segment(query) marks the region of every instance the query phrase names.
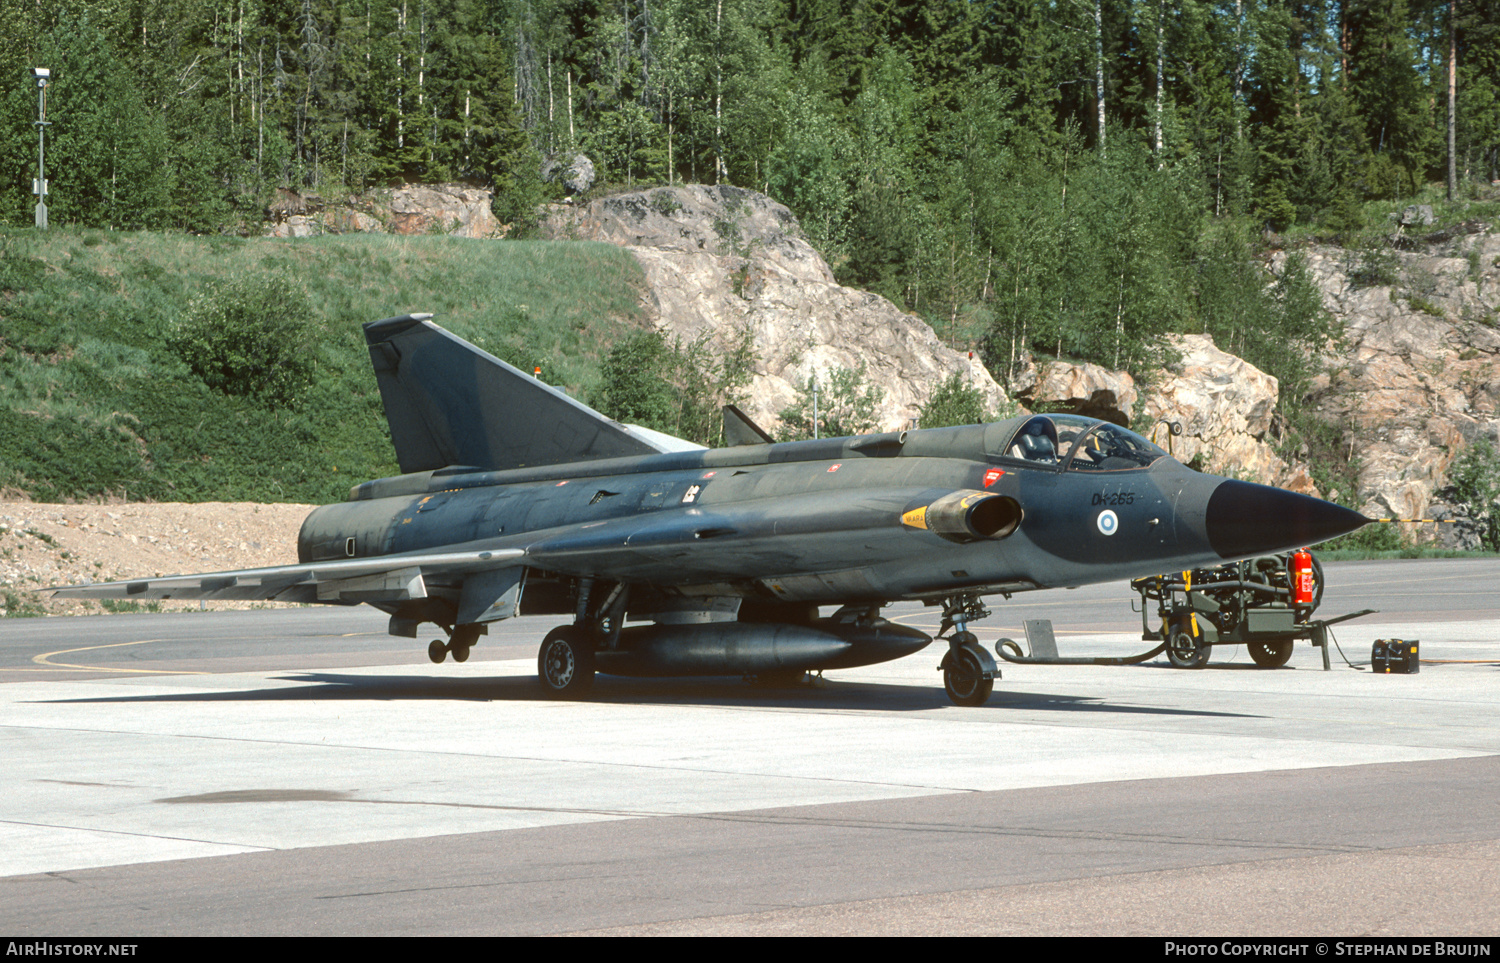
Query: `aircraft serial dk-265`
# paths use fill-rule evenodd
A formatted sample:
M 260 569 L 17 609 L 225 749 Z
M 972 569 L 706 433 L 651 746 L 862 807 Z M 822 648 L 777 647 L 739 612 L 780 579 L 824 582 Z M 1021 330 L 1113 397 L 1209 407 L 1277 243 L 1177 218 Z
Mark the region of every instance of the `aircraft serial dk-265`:
M 390 614 L 389 632 L 415 639 L 420 623 L 433 622 L 448 635 L 428 648 L 432 661 L 464 660 L 490 623 L 520 614 L 566 616 L 541 642 L 537 668 L 545 692 L 567 698 L 585 693 L 597 672 L 633 675 L 745 675 L 775 680 L 896 659 L 924 648 L 933 638 L 880 617 L 881 606 L 900 599 L 942 605 L 945 689 L 957 704 L 981 704 L 991 693 L 997 665 L 965 625 L 985 613 L 982 597 L 1180 570 L 1312 544 L 1355 529 L 1368 521 L 1356 512 L 1302 494 L 1193 472 L 1142 437 L 1113 424 L 1071 415 L 1035 415 L 982 425 L 777 443 L 731 407 L 725 408 L 727 448 L 709 449 L 611 420 L 431 323 L 425 314 L 369 322 L 364 329 L 402 475 L 357 484 L 348 501 L 315 509 L 300 528 L 297 565 L 58 588 L 58 597 L 250 599 L 372 605 Z

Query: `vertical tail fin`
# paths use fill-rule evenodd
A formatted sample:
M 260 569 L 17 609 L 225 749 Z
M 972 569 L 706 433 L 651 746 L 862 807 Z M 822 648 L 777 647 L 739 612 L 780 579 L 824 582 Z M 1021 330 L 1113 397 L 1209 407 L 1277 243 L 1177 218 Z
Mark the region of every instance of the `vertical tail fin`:
M 365 323 L 364 330 L 398 460 L 403 474 L 457 465 L 496 470 L 656 453 L 664 449 L 571 398 L 430 322 L 431 315 L 416 314 Z

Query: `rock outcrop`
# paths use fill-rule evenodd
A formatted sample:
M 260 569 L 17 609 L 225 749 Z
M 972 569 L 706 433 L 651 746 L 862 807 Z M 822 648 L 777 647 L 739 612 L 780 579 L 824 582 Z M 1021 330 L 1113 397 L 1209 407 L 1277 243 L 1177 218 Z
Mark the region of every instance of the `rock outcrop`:
M 1134 378 L 1126 372 L 1110 370 L 1092 363 L 1076 364 L 1057 361 L 1038 361 L 1028 353 L 1023 353 L 1018 367 L 1007 387 L 1019 403 L 1030 408 L 1044 407 L 1049 410 L 1066 410 L 1077 414 L 1104 419 L 1126 427 L 1132 424 L 1139 395 Z
M 1388 253 L 1378 273 L 1359 263 L 1357 255 L 1338 248 L 1314 248 L 1307 256 L 1328 308 L 1342 324 L 1347 344 L 1329 359 L 1331 373 L 1318 381 L 1313 402 L 1324 418 L 1345 428 L 1347 444 L 1361 459 L 1357 503 L 1366 516 L 1420 518 L 1443 513 L 1434 496 L 1446 485 L 1449 465 L 1466 445 L 1481 436 L 1500 440 L 1500 236 L 1488 233 L 1448 234 L 1425 253 Z M 1426 539 L 1434 533 L 1427 526 L 1408 533 Z M 1440 538 L 1451 526 L 1438 526 Z
M 541 169 L 542 180 L 547 183 L 560 182 L 570 194 L 580 194 L 586 192 L 594 185 L 596 178 L 595 166 L 590 158 L 580 153 L 564 153 L 552 155 L 545 159 Z
M 865 370 L 867 380 L 885 391 L 876 415 L 883 431 L 909 427 L 932 392 L 955 372 L 980 390 L 991 410 L 1000 410 L 1008 400 L 979 360 L 945 347 L 928 325 L 880 296 L 838 285 L 828 265 L 803 236 L 794 216 L 786 207 L 761 194 L 729 186 L 682 186 L 604 197 L 578 207 L 553 205 L 542 227 L 548 237 L 612 242 L 630 249 L 644 269 L 651 294 L 647 312 L 659 330 L 690 343 L 704 336 L 715 350 L 727 350 L 748 331 L 756 360 L 746 413 L 773 433 L 781 411 L 794 403 L 814 371 L 823 381 L 833 369 Z
M 1184 335 L 1175 337 L 1173 347 L 1181 358 L 1152 381 L 1143 406 L 1144 419 L 1151 424 L 1181 425 L 1182 433 L 1167 440 L 1165 428 L 1158 436 L 1183 463 L 1195 462 L 1210 473 L 1275 485 L 1308 494 L 1320 495 L 1304 465 L 1287 463 L 1275 450 L 1270 437 L 1279 394 L 1278 380 L 1241 359 L 1217 348 L 1209 335 Z
M 267 210 L 270 222 L 268 236 L 297 237 L 345 233 L 383 233 L 414 235 L 437 233 L 474 238 L 499 237 L 505 232 L 491 210 L 491 191 L 460 184 L 414 185 L 378 190 L 330 204 L 315 195 L 301 195 L 282 189 Z

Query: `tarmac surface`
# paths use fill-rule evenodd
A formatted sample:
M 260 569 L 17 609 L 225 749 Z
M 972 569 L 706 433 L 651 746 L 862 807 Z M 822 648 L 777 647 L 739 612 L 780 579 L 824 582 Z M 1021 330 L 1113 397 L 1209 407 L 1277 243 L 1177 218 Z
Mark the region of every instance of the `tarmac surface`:
M 938 645 L 895 663 L 830 673 L 820 684 L 773 690 L 730 679 L 647 680 L 601 677 L 589 702 L 543 701 L 535 680 L 535 650 L 554 618 L 501 623 L 464 664 L 427 662 L 426 641 L 389 638 L 381 613 L 358 607 L 0 621 L 0 931 L 9 935 L 308 934 L 873 934 L 1493 936 L 1500 927 L 1500 560 L 1330 563 L 1322 618 L 1366 607 L 1381 612 L 1335 627 L 1338 644 L 1328 673 L 1317 650 L 1299 643 L 1287 669 L 1257 670 L 1240 647 L 1219 648 L 1204 671 L 1173 670 L 1161 659 L 1127 667 L 1008 665 L 986 707 L 953 707 L 941 689 Z M 1149 650 L 1125 584 L 991 600 L 992 618 L 972 626 L 983 642 L 1023 637 L 1023 619 L 1052 618 L 1061 655 L 1124 655 Z M 1374 638 L 1420 639 L 1421 673 L 1376 676 L 1366 668 Z M 885 614 L 935 632 L 937 610 L 902 604 Z

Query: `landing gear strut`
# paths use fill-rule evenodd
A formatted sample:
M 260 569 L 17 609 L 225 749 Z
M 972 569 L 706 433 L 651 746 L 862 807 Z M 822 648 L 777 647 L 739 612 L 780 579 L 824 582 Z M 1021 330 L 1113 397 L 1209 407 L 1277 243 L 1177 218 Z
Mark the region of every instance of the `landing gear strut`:
M 992 694 L 995 679 L 1000 678 L 1001 674 L 990 654 L 967 629 L 967 621 L 985 617 L 990 614 L 978 596 L 965 595 L 945 599 L 942 625 L 939 632 L 939 638 L 950 628 L 958 629 L 949 639 L 949 650 L 944 656 L 938 668 L 943 672 L 944 688 L 951 701 L 960 706 L 982 706 Z
M 582 698 L 592 687 L 596 669 L 596 652 L 601 649 L 612 650 L 618 643 L 626 612 L 628 586 L 622 582 L 608 583 L 586 578 L 577 583 L 576 615 L 574 625 L 555 627 L 545 638 L 538 653 L 538 675 L 545 693 L 549 698 L 570 699 Z

